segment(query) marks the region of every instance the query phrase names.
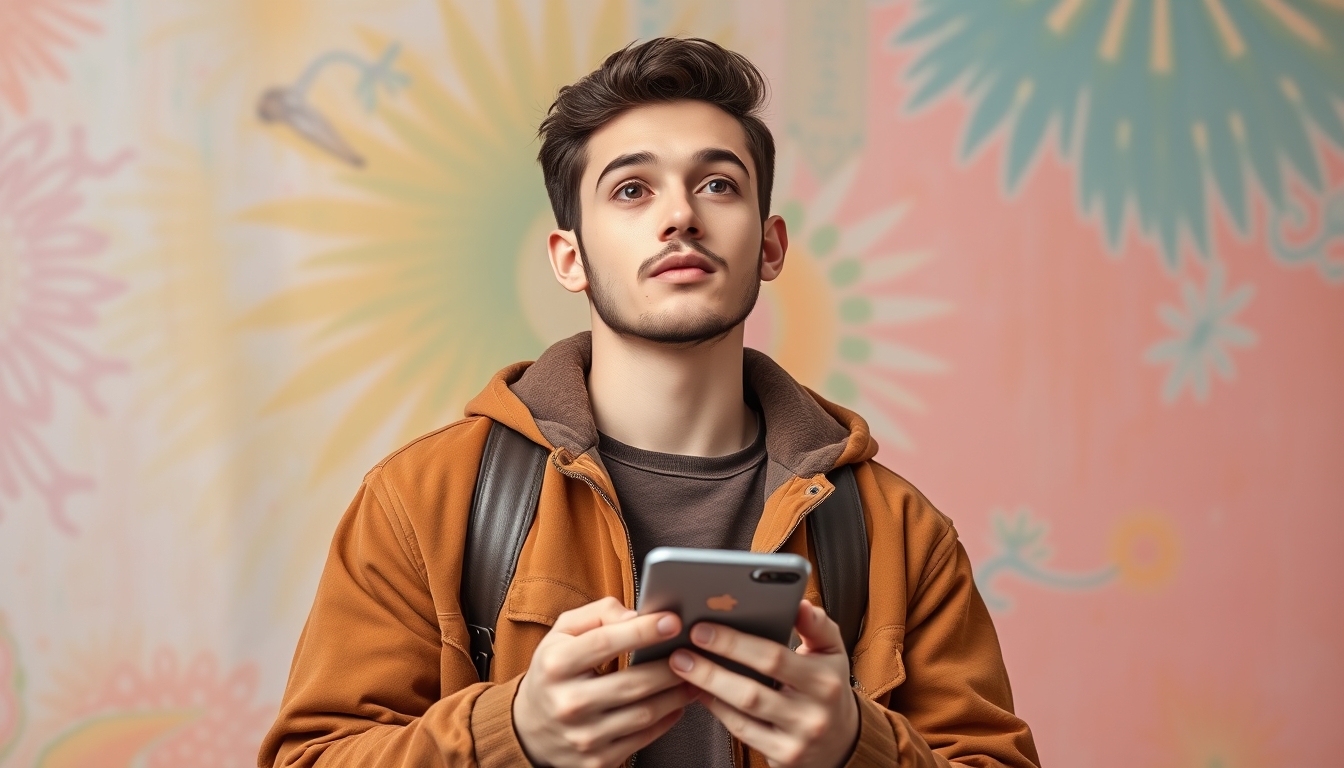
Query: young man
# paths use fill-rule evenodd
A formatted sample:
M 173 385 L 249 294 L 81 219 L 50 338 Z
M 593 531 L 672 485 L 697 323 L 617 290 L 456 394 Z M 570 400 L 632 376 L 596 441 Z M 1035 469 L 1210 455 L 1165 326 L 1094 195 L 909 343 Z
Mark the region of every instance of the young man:
M 279 717 L 260 750 L 259 766 L 613 766 L 638 753 L 638 766 L 946 766 L 1035 766 L 1037 759 L 1030 731 L 1014 712 L 995 632 L 952 524 L 901 478 L 871 460 L 877 449 L 862 418 L 807 391 L 765 356 L 743 348 L 743 324 L 764 281 L 782 273 L 788 242 L 784 220 L 768 215 L 775 147 L 757 113 L 763 102 L 764 79 L 747 60 L 704 40 L 658 39 L 614 53 L 596 72 L 561 90 L 542 126 L 541 163 L 558 226 L 548 238 L 551 265 L 561 286 L 589 297 L 593 331 L 555 344 L 534 363 L 507 367 L 467 407 L 467 418 L 414 441 L 373 468 L 339 526 L 293 666 Z M 627 667 L 628 653 L 679 632 L 675 614 L 635 615 L 634 571 L 654 545 L 676 545 L 809 553 L 804 516 L 833 490 L 825 473 L 852 464 L 869 537 L 870 596 L 852 664 L 835 623 L 821 610 L 816 575 L 797 614 L 798 651 L 720 626 L 700 625 L 692 634 L 698 647 L 757 669 L 783 683 L 775 690 L 728 671 L 698 653 L 678 652 L 666 661 Z M 492 422 L 502 422 L 545 448 L 549 455 L 538 506 L 499 620 L 489 681 L 477 681 L 459 598 L 467 522 L 479 463 Z

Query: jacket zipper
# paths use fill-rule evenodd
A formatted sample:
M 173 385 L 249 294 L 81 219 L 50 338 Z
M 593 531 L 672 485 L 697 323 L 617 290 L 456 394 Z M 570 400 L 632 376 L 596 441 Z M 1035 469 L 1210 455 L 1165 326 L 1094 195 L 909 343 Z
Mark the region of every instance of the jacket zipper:
M 806 518 L 812 512 L 834 492 L 834 488 L 818 498 L 799 515 L 798 519 L 776 546 L 770 551 L 773 553 L 778 552 L 781 547 L 789 540 Z M 743 768 L 749 765 L 749 758 L 746 752 L 746 746 L 730 735 L 729 755 L 733 765 L 738 766 L 737 758 L 741 755 Z M 733 748 L 734 743 L 739 746 L 739 751 L 735 754 Z
M 637 599 L 639 591 L 639 574 L 634 562 L 633 546 L 623 518 L 618 508 L 612 499 L 586 474 L 562 468 L 553 455 L 551 461 L 556 470 L 566 477 L 573 479 L 581 480 L 603 499 L 617 516 L 620 522 L 627 546 L 632 573 L 635 598 Z
M 558 472 L 568 478 L 580 480 L 590 487 L 597 495 L 603 499 L 617 516 L 620 522 L 627 545 L 633 580 L 634 593 L 637 600 L 639 589 L 639 577 L 637 568 L 635 568 L 633 546 L 624 519 L 613 500 L 589 477 L 584 473 L 567 470 L 561 467 L 553 454 L 551 458 L 551 462 Z M 628 768 L 634 768 L 639 753 L 632 754 L 627 764 Z

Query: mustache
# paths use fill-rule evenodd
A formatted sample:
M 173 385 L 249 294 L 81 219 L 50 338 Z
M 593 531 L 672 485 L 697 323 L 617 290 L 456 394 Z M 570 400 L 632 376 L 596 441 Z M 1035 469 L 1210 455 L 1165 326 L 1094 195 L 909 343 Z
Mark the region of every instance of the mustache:
M 642 277 L 646 276 L 658 262 L 669 255 L 687 250 L 692 250 L 700 254 L 721 269 L 726 270 L 728 266 L 726 260 L 698 242 L 691 240 L 672 240 L 657 253 L 640 264 L 637 274 Z

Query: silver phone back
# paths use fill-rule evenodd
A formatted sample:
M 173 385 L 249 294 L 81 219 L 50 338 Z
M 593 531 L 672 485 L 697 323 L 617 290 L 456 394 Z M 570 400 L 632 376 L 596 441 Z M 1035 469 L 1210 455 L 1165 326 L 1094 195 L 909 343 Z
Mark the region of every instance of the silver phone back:
M 682 633 L 670 640 L 635 651 L 630 662 L 634 664 L 664 658 L 680 647 L 694 648 L 688 637 L 690 630 L 697 622 L 708 621 L 725 625 L 787 646 L 811 569 L 807 559 L 794 554 L 760 553 L 726 550 L 658 547 L 646 556 L 637 608 L 640 615 L 670 610 L 682 616 Z M 764 582 L 752 577 L 759 572 L 798 574 L 792 583 Z M 739 665 L 714 657 L 717 662 L 768 684 L 766 678 Z

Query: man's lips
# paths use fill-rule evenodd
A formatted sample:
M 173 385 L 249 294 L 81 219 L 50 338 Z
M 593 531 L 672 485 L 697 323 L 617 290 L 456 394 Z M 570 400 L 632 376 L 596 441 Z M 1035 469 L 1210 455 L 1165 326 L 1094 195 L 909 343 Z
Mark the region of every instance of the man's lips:
M 661 276 L 665 279 L 685 278 L 695 278 L 715 272 L 714 266 L 706 257 L 694 252 L 672 254 L 657 262 L 649 272 L 649 277 L 656 278 Z

